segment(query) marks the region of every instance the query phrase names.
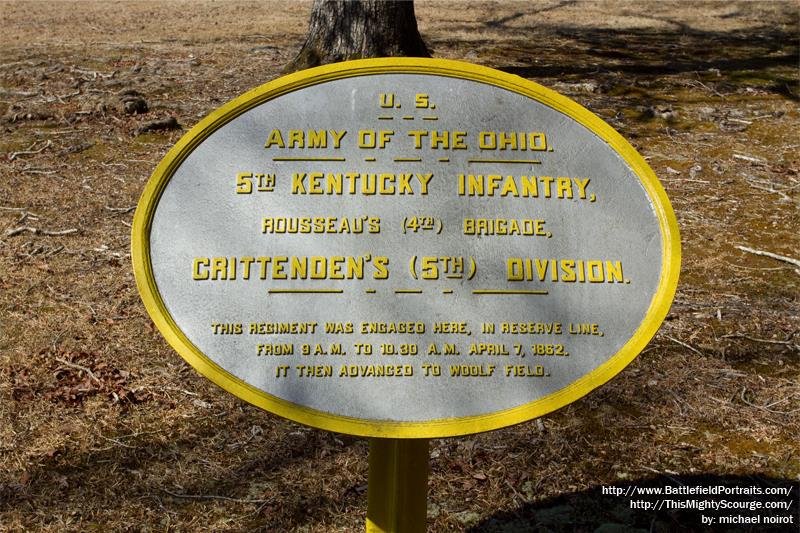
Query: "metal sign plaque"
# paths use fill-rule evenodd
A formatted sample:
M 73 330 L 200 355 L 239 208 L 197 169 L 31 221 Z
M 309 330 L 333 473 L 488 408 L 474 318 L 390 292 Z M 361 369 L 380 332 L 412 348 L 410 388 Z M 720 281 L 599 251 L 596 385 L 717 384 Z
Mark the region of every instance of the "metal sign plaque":
M 441 437 L 491 430 L 540 416 L 576 400 L 620 372 L 652 338 L 668 310 L 678 281 L 680 247 L 676 219 L 661 185 L 641 156 L 611 127 L 572 100 L 519 77 L 462 62 L 424 59 L 380 59 L 341 63 L 300 72 L 263 85 L 215 111 L 183 137 L 161 162 L 144 190 L 133 224 L 133 258 L 137 283 L 148 312 L 169 343 L 200 372 L 234 394 L 269 411 L 315 427 L 358 435 L 399 438 Z

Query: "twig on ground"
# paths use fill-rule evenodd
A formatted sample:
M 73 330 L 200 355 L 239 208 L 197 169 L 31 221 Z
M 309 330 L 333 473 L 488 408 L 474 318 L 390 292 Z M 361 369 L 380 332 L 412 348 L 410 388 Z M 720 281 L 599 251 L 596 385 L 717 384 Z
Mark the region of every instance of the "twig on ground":
M 675 399 L 676 403 L 678 403 L 679 409 L 681 411 L 683 411 L 680 406 L 684 405 L 688 408 L 693 411 L 697 410 L 690 404 L 681 398 L 674 390 L 670 389 L 666 389 Z
M 769 408 L 779 404 L 783 403 L 792 399 L 798 395 L 798 393 L 796 393 L 789 396 L 771 403 L 764 406 L 762 407 L 767 408 Z
M 144 435 L 148 435 L 162 433 L 167 430 L 167 428 L 163 429 L 148 431 L 135 432 L 133 433 L 123 435 L 119 435 L 116 437 L 117 439 L 132 438 Z
M 52 146 L 52 140 L 48 140 L 42 147 L 37 150 L 30 150 L 30 149 L 22 151 L 14 152 L 9 156 L 9 161 L 13 161 L 18 157 L 22 155 L 34 155 L 40 153 L 51 146 Z
M 25 97 L 29 97 L 38 96 L 40 92 L 34 92 L 20 91 L 2 88 L 0 88 L 0 96 L 8 96 Z
M 20 65 L 39 66 L 45 62 L 42 61 L 35 62 L 31 60 L 18 60 L 20 61 L 15 61 L 7 63 L 0 64 L 0 69 L 4 69 L 8 67 Z
M 170 390 L 184 393 L 185 394 L 191 396 L 198 396 L 198 394 L 187 390 L 175 387 L 167 386 L 165 387 L 161 387 L 162 390 Z
M 50 236 L 62 236 L 77 233 L 79 230 L 75 228 L 57 231 L 43 230 L 34 227 L 22 226 L 17 228 L 6 230 L 6 236 L 11 237 L 25 232 L 29 232 L 35 235 Z
M 35 249 L 29 253 L 25 254 L 17 254 L 17 257 L 28 257 L 26 258 L 32 257 L 43 251 L 44 251 L 45 247 L 44 246 L 40 246 Z
M 788 411 L 778 411 L 771 409 L 766 406 L 757 405 L 747 400 L 745 396 L 747 390 L 744 386 L 741 391 L 740 396 L 742 402 L 754 408 L 762 410 L 770 413 L 782 415 L 791 414 L 795 412 L 800 411 L 800 408 L 795 409 Z M 792 395 L 785 400 L 791 399 L 795 395 Z M 775 405 L 774 403 L 769 405 Z
M 23 169 L 21 173 L 28 174 L 50 175 L 56 174 L 58 171 L 54 170 L 50 171 L 35 169 Z
M 136 208 L 136 206 L 124 207 L 120 207 L 104 206 L 105 209 L 112 212 L 120 214 L 125 214 L 134 211 Z
M 726 261 L 725 262 L 729 265 L 734 268 L 749 270 L 771 271 L 788 270 L 794 269 L 790 266 L 770 267 L 752 267 L 741 265 L 736 264 Z
M 716 369 L 716 372 L 726 374 L 733 377 L 737 378 L 746 377 L 747 375 L 746 373 L 732 369 L 728 368 L 719 368 L 721 369 Z
M 700 351 L 692 346 L 684 342 L 674 338 L 668 335 L 664 335 L 664 337 L 696 353 L 701 356 L 705 356 L 705 354 Z
M 766 163 L 766 161 L 760 158 L 755 157 L 746 155 L 738 154 L 734 153 L 732 157 L 735 159 L 742 160 L 750 162 L 762 164 Z
M 72 93 L 70 93 L 62 95 L 55 95 L 55 98 L 59 100 L 62 103 L 64 103 L 64 100 L 67 99 L 77 96 L 81 94 L 81 90 L 79 90 Z
M 790 340 L 786 340 L 782 341 L 781 340 L 765 339 L 757 338 L 742 334 L 727 334 L 720 337 L 723 338 L 742 338 L 756 342 L 768 343 L 771 344 L 791 345 L 794 343 Z
M 696 84 L 702 87 L 711 92 L 715 95 L 723 99 L 726 97 L 714 89 L 705 84 L 698 80 L 690 80 L 692 81 Z
M 525 500 L 518 492 L 513 486 L 507 478 L 504 483 L 510 488 L 513 493 L 514 497 L 519 503 L 520 505 L 524 505 L 526 503 Z
M 49 257 L 57 254 L 64 250 L 64 245 L 59 245 L 59 246 L 49 251 L 45 254 L 45 257 Z
M 771 183 L 764 181 L 760 181 L 759 183 L 755 183 L 752 179 L 745 177 L 745 181 L 747 182 L 750 187 L 767 192 L 780 195 L 783 199 L 787 201 L 791 201 L 793 199 L 785 192 L 791 191 L 800 187 L 800 183 L 787 187 L 783 189 L 776 189 Z M 766 183 L 768 186 L 762 186 L 761 183 Z
M 236 502 L 239 503 L 259 503 L 259 504 L 268 502 L 268 500 L 242 499 L 231 498 L 229 497 L 217 495 L 187 494 L 183 494 L 175 493 L 163 488 L 159 489 L 169 495 L 177 498 L 190 499 L 213 499 Z
M 40 219 L 40 216 L 26 210 L 19 211 L 21 216 L 13 223 L 14 226 L 18 226 L 30 218 L 30 219 L 35 221 Z M 10 231 L 12 230 L 7 230 Z
M 67 361 L 61 358 L 56 357 L 55 360 L 67 366 L 83 371 L 93 380 L 97 383 L 101 385 L 103 384 L 88 367 Z
M 135 448 L 137 447 L 128 445 L 116 439 L 106 437 L 102 435 L 98 435 L 101 436 L 99 437 L 105 440 L 113 443 L 119 446 L 131 449 L 137 449 Z
M 734 246 L 738 249 L 745 252 L 760 256 L 768 257 L 777 260 L 792 264 L 800 268 L 800 260 L 785 256 L 766 251 L 759 250 L 746 247 L 742 246 Z
M 83 69 L 75 66 L 68 67 L 70 72 L 78 74 L 92 76 L 91 80 L 86 80 L 86 78 L 81 78 L 87 81 L 91 81 L 95 80 L 99 77 L 102 79 L 109 79 L 114 77 L 116 73 L 112 71 L 110 74 L 105 74 L 99 71 Z
M 679 480 L 673 477 L 671 477 L 680 475 L 679 473 L 671 470 L 664 469 L 663 471 L 649 467 L 645 466 L 641 466 L 640 469 L 654 473 L 668 478 L 674 482 L 678 485 L 683 486 L 684 484 Z
M 708 398 L 709 398 L 720 403 L 732 408 L 735 408 L 732 403 L 732 402 L 718 398 L 709 395 Z

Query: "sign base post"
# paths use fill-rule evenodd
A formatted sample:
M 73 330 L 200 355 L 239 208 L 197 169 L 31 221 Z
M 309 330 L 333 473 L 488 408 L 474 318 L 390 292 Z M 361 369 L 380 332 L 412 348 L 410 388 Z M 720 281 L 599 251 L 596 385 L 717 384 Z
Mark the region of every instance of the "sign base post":
M 366 526 L 366 533 L 424 533 L 426 529 L 427 505 L 427 484 L 429 469 L 429 441 L 425 439 L 394 439 L 372 438 L 370 442 L 368 486 L 368 506 Z

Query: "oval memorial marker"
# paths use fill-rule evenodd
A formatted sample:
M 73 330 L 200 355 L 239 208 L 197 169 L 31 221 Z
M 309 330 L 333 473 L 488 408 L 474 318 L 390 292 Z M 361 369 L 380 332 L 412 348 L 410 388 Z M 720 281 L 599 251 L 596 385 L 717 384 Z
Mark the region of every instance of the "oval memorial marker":
M 653 337 L 671 304 L 678 278 L 680 249 L 677 223 L 665 192 L 644 159 L 611 127 L 575 102 L 522 78 L 466 63 L 425 59 L 374 59 L 335 64 L 286 76 L 253 90 L 213 112 L 183 137 L 161 162 L 145 188 L 134 219 L 132 253 L 138 287 L 150 316 L 170 344 L 197 370 L 228 391 L 268 411 L 322 429 L 372 437 L 427 438 L 482 432 L 529 420 L 571 403 L 622 371 Z

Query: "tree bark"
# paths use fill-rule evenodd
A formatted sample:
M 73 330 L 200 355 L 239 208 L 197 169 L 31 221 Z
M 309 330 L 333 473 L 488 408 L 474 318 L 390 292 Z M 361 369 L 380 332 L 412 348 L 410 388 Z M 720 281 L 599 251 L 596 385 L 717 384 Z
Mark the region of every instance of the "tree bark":
M 329 63 L 362 58 L 400 56 L 431 57 L 418 31 L 414 10 L 413 1 L 351 0 L 314 0 L 311 12 L 308 34 L 305 42 L 297 56 L 285 69 L 290 72 Z

